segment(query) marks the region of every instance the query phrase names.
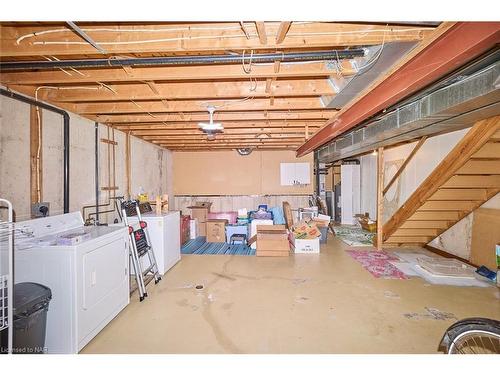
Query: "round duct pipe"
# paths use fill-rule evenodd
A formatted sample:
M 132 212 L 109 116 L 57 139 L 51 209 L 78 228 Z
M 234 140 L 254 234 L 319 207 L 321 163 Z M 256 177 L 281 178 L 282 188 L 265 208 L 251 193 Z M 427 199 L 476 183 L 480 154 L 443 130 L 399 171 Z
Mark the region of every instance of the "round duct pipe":
M 252 148 L 239 148 L 235 150 L 237 151 L 239 155 L 244 156 L 246 156 L 250 154 L 253 150 Z

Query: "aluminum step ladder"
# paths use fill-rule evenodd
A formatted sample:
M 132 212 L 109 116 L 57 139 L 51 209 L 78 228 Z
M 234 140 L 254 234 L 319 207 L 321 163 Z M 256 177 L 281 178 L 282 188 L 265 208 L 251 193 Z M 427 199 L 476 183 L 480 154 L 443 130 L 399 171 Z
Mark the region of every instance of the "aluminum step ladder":
M 142 220 L 140 203 L 137 200 L 121 201 L 121 206 L 123 222 L 128 229 L 131 244 L 130 249 L 130 258 L 133 268 L 139 296 L 141 302 L 148 296 L 146 286 L 150 281 L 154 279 L 156 285 L 161 279 L 149 235 L 146 222 Z M 149 265 L 143 269 L 143 259 L 145 256 L 149 261 Z M 137 224 L 132 224 L 130 218 L 136 216 L 138 220 Z

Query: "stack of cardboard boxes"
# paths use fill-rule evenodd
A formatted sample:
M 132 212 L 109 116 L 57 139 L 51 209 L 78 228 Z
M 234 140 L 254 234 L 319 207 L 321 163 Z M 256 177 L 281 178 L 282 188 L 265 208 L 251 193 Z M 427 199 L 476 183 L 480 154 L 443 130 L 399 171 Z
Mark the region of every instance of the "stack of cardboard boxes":
M 194 206 L 187 207 L 191 210 L 191 218 L 197 220 L 198 226 L 198 231 L 197 236 L 206 236 L 206 225 L 208 213 L 212 204 L 211 202 L 197 202 Z

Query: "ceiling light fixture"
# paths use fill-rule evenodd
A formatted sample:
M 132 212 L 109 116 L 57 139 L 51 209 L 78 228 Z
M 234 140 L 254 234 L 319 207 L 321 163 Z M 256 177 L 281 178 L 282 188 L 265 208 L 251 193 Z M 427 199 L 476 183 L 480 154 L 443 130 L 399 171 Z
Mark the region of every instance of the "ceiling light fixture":
M 222 124 L 220 123 L 214 123 L 213 120 L 213 114 L 215 110 L 215 106 L 208 106 L 207 109 L 209 113 L 209 123 L 203 122 L 198 123 L 198 125 L 201 129 L 203 132 L 207 134 L 207 139 L 210 140 L 214 140 L 217 133 L 219 133 L 223 132 L 224 128 Z

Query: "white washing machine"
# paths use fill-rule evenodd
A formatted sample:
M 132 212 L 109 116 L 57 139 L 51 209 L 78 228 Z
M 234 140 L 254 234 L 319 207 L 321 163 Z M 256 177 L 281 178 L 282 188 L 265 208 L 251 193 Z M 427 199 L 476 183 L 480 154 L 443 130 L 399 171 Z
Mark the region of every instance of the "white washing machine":
M 160 275 L 163 275 L 181 259 L 180 244 L 180 211 L 171 211 L 157 215 L 154 211 L 141 214 L 142 219 L 146 222 L 149 235 Z M 141 258 L 143 270 L 149 267 L 149 258 L 145 256 Z M 128 220 L 131 225 L 137 224 L 137 217 L 129 217 Z M 124 224 L 115 224 L 119 226 Z
M 97 226 L 83 226 L 83 219 L 79 211 L 66 214 L 36 219 L 18 223 L 17 227 L 33 234 L 31 238 L 27 238 L 17 241 L 15 251 L 15 282 L 35 282 L 45 285 L 51 289 L 52 293 L 47 319 L 47 327 L 45 344 L 48 353 L 77 353 L 109 323 L 129 302 L 129 269 L 128 233 L 125 227 Z

